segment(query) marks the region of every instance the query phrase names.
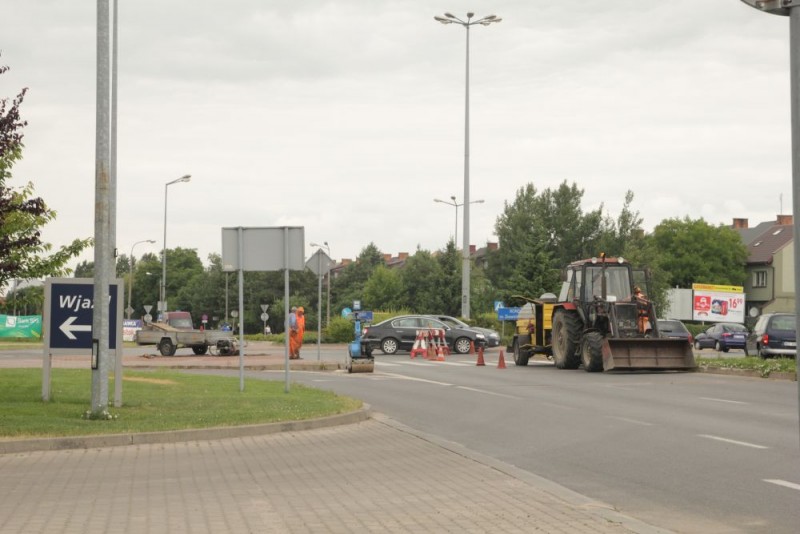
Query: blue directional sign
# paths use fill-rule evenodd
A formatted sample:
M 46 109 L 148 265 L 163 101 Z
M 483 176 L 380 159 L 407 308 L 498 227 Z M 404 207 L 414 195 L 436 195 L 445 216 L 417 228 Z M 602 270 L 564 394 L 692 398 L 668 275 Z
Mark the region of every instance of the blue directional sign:
M 503 321 L 517 320 L 521 309 L 520 307 L 499 307 L 497 310 L 498 320 Z
M 92 349 L 92 332 L 94 297 L 94 285 L 92 279 L 61 279 L 59 280 L 49 280 L 49 302 L 47 306 L 47 318 L 49 325 L 46 329 L 50 349 Z M 112 283 L 109 288 L 110 293 L 109 324 L 109 349 L 115 349 L 118 326 L 118 284 Z

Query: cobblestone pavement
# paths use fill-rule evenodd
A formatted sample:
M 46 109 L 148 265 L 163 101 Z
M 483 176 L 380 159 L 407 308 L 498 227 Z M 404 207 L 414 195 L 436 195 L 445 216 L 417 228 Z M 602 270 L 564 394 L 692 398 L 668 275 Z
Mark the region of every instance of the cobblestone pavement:
M 60 533 L 263 532 L 312 533 L 394 532 L 645 533 L 666 532 L 620 514 L 601 503 L 595 502 L 539 477 L 449 443 L 418 433 L 380 415 L 364 422 L 334 427 L 226 439 L 0 454 L 0 533 Z

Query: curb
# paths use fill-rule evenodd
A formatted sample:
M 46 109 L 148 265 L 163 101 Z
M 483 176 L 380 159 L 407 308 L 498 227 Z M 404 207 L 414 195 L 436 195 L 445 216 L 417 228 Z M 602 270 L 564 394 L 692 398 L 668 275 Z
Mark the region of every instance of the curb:
M 353 412 L 306 420 L 224 427 L 218 427 L 139 433 L 28 439 L 0 441 L 0 454 L 77 449 L 84 449 L 149 444 L 168 443 L 199 440 L 211 440 L 308 430 L 363 422 L 373 417 L 370 405 L 364 404 L 360 409 Z
M 732 376 L 773 380 L 782 380 L 797 381 L 797 375 L 789 372 L 772 372 L 767 376 L 762 376 L 761 372 L 757 370 L 730 368 L 698 367 L 695 372 Z

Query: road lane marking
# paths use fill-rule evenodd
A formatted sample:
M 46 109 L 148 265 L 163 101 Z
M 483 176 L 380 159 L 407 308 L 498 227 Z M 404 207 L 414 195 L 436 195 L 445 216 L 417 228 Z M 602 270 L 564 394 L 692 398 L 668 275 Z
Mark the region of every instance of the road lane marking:
M 738 401 L 724 399 L 705 397 L 700 397 L 701 400 L 706 400 L 716 402 L 728 403 L 733 404 L 746 405 L 750 403 L 746 402 Z
M 383 373 L 384 376 L 392 377 L 400 379 L 420 382 L 427 383 L 444 386 L 454 386 L 450 383 L 442 382 L 420 378 L 412 377 L 394 373 Z
M 800 484 L 792 483 L 787 481 L 776 479 L 763 479 L 763 481 L 781 486 L 800 491 Z
M 744 446 L 759 449 L 768 449 L 768 447 L 756 444 L 740 441 L 725 438 L 717 436 L 703 434 L 699 434 L 698 437 L 703 437 L 709 439 L 720 441 L 732 444 Z
M 616 419 L 621 421 L 644 426 L 653 426 L 653 423 L 646 422 L 628 418 L 624 417 L 612 416 L 605 416 L 612 419 Z
M 520 400 L 523 398 L 519 397 L 513 396 L 494 392 L 480 389 L 463 386 L 455 386 L 456 388 L 479 393 L 507 398 L 515 400 Z

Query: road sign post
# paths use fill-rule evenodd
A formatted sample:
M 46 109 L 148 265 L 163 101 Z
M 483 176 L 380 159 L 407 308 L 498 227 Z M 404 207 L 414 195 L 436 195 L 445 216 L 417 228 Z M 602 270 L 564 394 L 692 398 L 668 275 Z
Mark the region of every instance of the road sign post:
M 94 304 L 94 284 L 91 278 L 63 278 L 61 279 L 46 279 L 45 284 L 45 309 L 43 324 L 43 373 L 42 394 L 44 402 L 50 399 L 50 383 L 52 355 L 84 355 L 91 354 L 96 358 L 98 348 L 92 345 L 93 334 L 92 329 Z M 121 405 L 121 374 L 122 343 L 123 285 L 122 280 L 116 279 L 109 284 L 109 341 L 108 348 L 115 357 L 115 405 Z

